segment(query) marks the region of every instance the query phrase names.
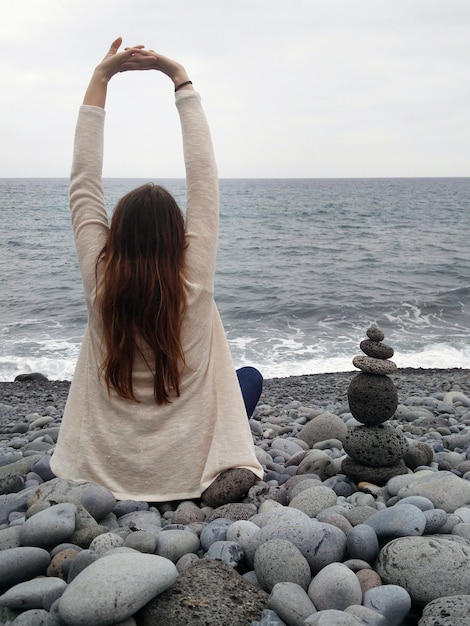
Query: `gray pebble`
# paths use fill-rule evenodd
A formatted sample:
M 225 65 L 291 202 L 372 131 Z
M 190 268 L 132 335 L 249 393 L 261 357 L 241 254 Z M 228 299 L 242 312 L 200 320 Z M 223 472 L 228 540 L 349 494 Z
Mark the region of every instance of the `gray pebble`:
M 280 539 L 273 539 L 267 541 L 260 545 L 256 551 L 254 559 L 254 568 L 257 577 L 262 588 L 270 592 L 277 583 L 282 582 L 292 582 L 297 584 L 305 590 L 307 589 L 311 579 L 310 567 L 306 559 L 295 545 L 288 540 Z
M 360 583 L 354 572 L 342 563 L 331 563 L 318 572 L 311 582 L 308 588 L 308 594 L 318 611 L 330 609 L 343 610 L 351 605 L 362 603 L 362 591 Z
M 53 506 L 37 513 L 28 519 L 22 526 L 20 530 L 20 541 L 23 546 L 36 546 L 41 547 L 54 546 L 66 540 L 71 536 L 75 529 L 75 518 L 77 510 L 76 506 L 71 503 L 61 503 Z
M 189 530 L 165 530 L 159 534 L 156 553 L 161 556 L 175 563 L 186 553 L 196 553 L 200 547 L 200 539 L 196 534 Z
M 59 617 L 68 624 L 75 626 L 101 626 L 105 624 L 117 623 L 130 617 L 153 598 L 161 593 L 176 581 L 178 573 L 174 564 L 170 561 L 159 556 L 133 552 L 107 555 L 97 560 L 80 573 L 67 587 L 58 604 Z
M 325 412 L 312 420 L 305 425 L 297 435 L 298 439 L 303 440 L 310 447 L 319 442 L 333 438 L 343 441 L 347 433 L 347 428 L 342 419 L 331 413 Z
M 214 541 L 225 541 L 227 536 L 228 529 L 233 522 L 230 520 L 223 518 L 217 518 L 208 525 L 202 532 L 200 538 L 201 546 L 205 552 Z
M 356 559 L 361 559 L 371 564 L 375 561 L 379 553 L 379 543 L 377 534 L 371 526 L 366 523 L 354 526 L 347 535 L 347 549 L 351 558 Z
M 68 570 L 67 581 L 69 583 L 75 578 L 86 568 L 92 563 L 96 561 L 98 557 L 98 555 L 94 553 L 87 549 L 88 550 L 83 550 L 77 554 L 75 558 L 71 562 Z
M 234 568 L 235 568 L 244 556 L 244 552 L 242 546 L 238 543 L 234 541 L 216 541 L 210 545 L 204 556 L 204 558 L 221 561 Z
M 303 626 L 305 618 L 317 611 L 315 607 L 305 590 L 298 584 L 291 582 L 281 582 L 275 584 L 271 591 L 268 601 L 268 607 L 273 610 L 290 626 Z
M 448 514 L 442 509 L 432 509 L 423 511 L 426 521 L 425 529 L 423 534 L 433 534 L 441 532 L 442 529 L 448 518 Z
M 365 591 L 363 602 L 364 606 L 368 607 L 382 614 L 386 619 L 387 626 L 400 626 L 411 608 L 411 598 L 408 592 L 400 586 L 394 585 L 382 585 Z
M 421 476 L 416 476 L 406 484 L 399 490 L 398 495 L 402 498 L 413 495 L 418 495 L 426 497 L 431 500 L 436 508 L 443 508 L 447 513 L 452 513 L 458 508 L 464 506 L 470 506 L 470 482 L 456 476 L 450 472 L 435 472 Z
M 158 537 L 154 533 L 144 530 L 129 533 L 123 542 L 124 546 L 140 551 L 138 552 L 153 554 L 156 550 L 158 541 Z
M 43 599 L 46 594 L 52 591 L 61 591 L 66 587 L 66 583 L 62 579 L 53 577 L 40 577 L 17 584 L 11 587 L 0 597 L 0 605 L 13 609 L 20 610 L 37 609 L 43 607 Z
M 45 574 L 51 560 L 49 553 L 44 549 L 36 547 L 17 547 L 9 549 L 0 550 L 0 588 L 6 588 L 39 575 Z
M 302 491 L 293 497 L 289 503 L 289 507 L 296 508 L 302 511 L 312 518 L 316 517 L 320 511 L 321 511 L 336 504 L 337 496 L 333 490 L 323 485 L 316 485 L 314 486 Z
M 384 510 L 378 511 L 365 520 L 364 524 L 371 526 L 379 538 L 386 537 L 397 537 L 423 535 L 426 524 L 426 519 L 422 511 L 417 507 L 411 504 L 403 504 L 399 506 L 390 507 Z
M 404 537 L 396 539 L 387 544 L 381 549 L 375 569 L 385 584 L 397 585 L 407 590 L 411 597 L 413 602 L 422 606 L 439 597 L 466 593 L 470 587 L 470 542 L 460 539 L 439 535 L 420 537 Z

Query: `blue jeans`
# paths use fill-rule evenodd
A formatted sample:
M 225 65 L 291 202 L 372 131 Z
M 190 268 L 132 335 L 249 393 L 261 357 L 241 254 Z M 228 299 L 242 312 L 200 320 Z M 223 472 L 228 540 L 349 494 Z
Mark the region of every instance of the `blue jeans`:
M 245 405 L 248 418 L 251 417 L 259 400 L 263 386 L 263 377 L 259 371 L 256 368 L 247 366 L 241 368 L 236 371 Z

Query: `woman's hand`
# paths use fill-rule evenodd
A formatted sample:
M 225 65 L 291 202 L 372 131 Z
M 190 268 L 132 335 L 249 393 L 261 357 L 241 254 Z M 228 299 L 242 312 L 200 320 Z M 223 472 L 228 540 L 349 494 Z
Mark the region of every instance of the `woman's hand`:
M 144 70 L 152 69 L 162 72 L 170 78 L 176 86 L 188 81 L 188 75 L 184 67 L 179 63 L 152 50 L 146 50 L 139 46 L 127 49 L 135 52 L 129 58 L 124 61 L 120 71 L 137 70 L 137 69 Z
M 125 69 L 126 63 L 134 56 L 139 56 L 142 52 L 145 46 L 139 45 L 131 48 L 127 48 L 123 51 L 119 53 L 119 48 L 122 42 L 122 38 L 118 37 L 111 45 L 108 52 L 101 62 L 96 67 L 91 78 L 83 100 L 83 104 L 104 108 L 106 100 L 108 82 L 115 74 L 130 69 L 143 69 L 140 67 L 128 67 Z
M 124 67 L 133 56 L 141 54 L 144 50 L 144 45 L 139 45 L 127 48 L 123 51 L 119 52 L 119 48 L 122 43 L 122 39 L 120 36 L 112 43 L 108 52 L 101 62 L 95 69 L 95 73 L 99 74 L 103 79 L 108 81 L 117 73 L 125 71 Z M 129 67 L 125 69 L 144 69 L 141 67 L 137 66 L 135 67 Z
M 158 54 L 152 50 L 146 50 L 143 45 L 138 45 L 119 51 L 123 38 L 119 37 L 111 45 L 108 52 L 101 62 L 96 66 L 84 97 L 83 104 L 96 106 L 104 108 L 107 94 L 107 86 L 110 80 L 116 73 L 137 70 L 157 70 L 168 76 L 173 82 L 175 87 L 189 81 L 185 68 L 179 63 L 162 55 Z M 182 89 L 192 89 L 192 85 L 188 84 Z

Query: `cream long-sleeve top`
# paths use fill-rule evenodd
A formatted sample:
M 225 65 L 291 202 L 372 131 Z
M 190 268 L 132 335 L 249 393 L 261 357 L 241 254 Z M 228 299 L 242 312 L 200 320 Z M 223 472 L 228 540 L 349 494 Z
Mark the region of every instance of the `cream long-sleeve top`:
M 176 104 L 181 121 L 187 185 L 185 286 L 188 306 L 183 320 L 182 341 L 186 364 L 182 376 L 180 397 L 173 395 L 169 405 L 155 405 L 152 374 L 140 358 L 136 358 L 133 370 L 133 386 L 140 403 L 121 398 L 112 389 L 110 395 L 99 371 L 103 358 L 102 330 L 97 299 L 96 260 L 107 239 L 108 229 L 102 182 L 103 140 L 105 111 L 98 107 L 82 105 L 77 123 L 70 191 L 71 216 L 88 313 L 88 321 L 64 413 L 57 443 L 51 462 L 52 471 L 60 478 L 91 481 L 109 488 L 118 499 L 129 499 L 153 502 L 198 498 L 222 471 L 236 467 L 247 468 L 262 479 L 264 471 L 257 460 L 244 404 L 223 326 L 214 301 L 214 283 L 218 230 L 218 178 L 210 134 L 198 92 L 184 90 L 176 93 Z

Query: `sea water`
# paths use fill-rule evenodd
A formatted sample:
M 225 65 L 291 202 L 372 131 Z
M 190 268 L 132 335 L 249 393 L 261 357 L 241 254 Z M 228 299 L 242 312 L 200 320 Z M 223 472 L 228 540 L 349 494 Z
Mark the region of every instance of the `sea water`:
M 221 216 L 215 298 L 222 317 L 236 367 L 248 364 L 258 367 L 267 378 L 353 370 L 352 358 L 360 352 L 358 345 L 371 323 L 379 326 L 385 334 L 385 342 L 396 350 L 393 359 L 399 367 L 445 368 L 470 366 L 470 178 L 426 179 L 221 179 Z M 18 374 L 37 370 L 52 379 L 71 379 L 86 323 L 86 311 L 68 212 L 68 181 L 64 179 L 0 179 L 1 238 L 0 243 L 0 381 L 10 381 Z M 104 183 L 108 213 L 122 194 L 146 181 L 138 179 L 105 179 Z M 174 194 L 184 211 L 185 183 L 181 179 L 154 180 Z

